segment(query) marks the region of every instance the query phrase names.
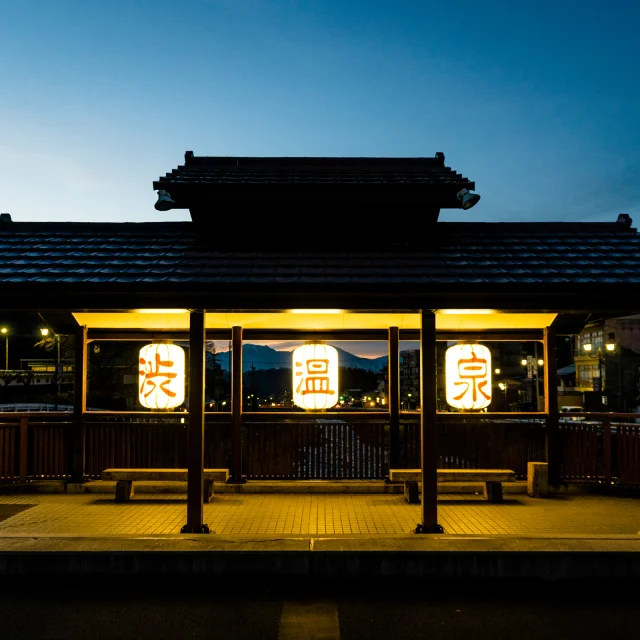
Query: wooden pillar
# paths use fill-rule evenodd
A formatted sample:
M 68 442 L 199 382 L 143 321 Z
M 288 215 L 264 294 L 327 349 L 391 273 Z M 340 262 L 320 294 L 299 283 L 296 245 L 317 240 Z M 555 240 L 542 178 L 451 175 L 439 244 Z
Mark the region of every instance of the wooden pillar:
M 187 523 L 181 528 L 181 533 L 210 533 L 209 526 L 203 523 L 204 483 L 204 426 L 205 392 L 204 386 L 205 378 L 205 336 L 206 314 L 204 310 L 195 310 L 190 313 L 189 371 L 189 396 L 187 470 Z
M 422 522 L 418 524 L 415 533 L 442 533 L 443 529 L 437 522 L 437 471 L 438 461 L 437 438 L 437 388 L 436 365 L 436 338 L 435 315 L 432 311 L 423 311 L 421 313 L 420 350 L 421 410 L 420 419 L 421 443 L 421 475 L 422 493 L 421 502 Z
M 231 463 L 229 482 L 234 483 L 243 483 L 245 480 L 243 476 L 242 468 L 243 432 L 242 425 L 242 401 L 243 397 L 242 380 L 242 327 L 235 325 L 232 329 L 232 357 L 231 378 L 232 384 L 231 388 L 232 404 L 232 465 Z
M 85 471 L 86 425 L 85 415 L 86 411 L 87 371 L 87 326 L 78 326 L 75 332 L 74 339 L 74 371 L 73 430 L 71 440 L 71 482 L 78 483 L 84 481 Z
M 400 468 L 400 417 L 399 413 L 400 395 L 399 354 L 399 327 L 390 327 L 388 331 L 388 394 L 389 426 L 389 460 L 390 468 Z
M 545 396 L 545 411 L 547 415 L 547 423 L 545 445 L 548 468 L 549 484 L 556 485 L 561 483 L 561 458 L 559 424 L 557 380 L 557 364 L 556 333 L 555 328 L 546 327 L 543 334 L 544 346 L 544 364 L 546 373 L 544 382 Z
M 21 416 L 19 422 L 19 481 L 22 483 L 26 482 L 28 473 L 28 464 L 29 420 L 28 416 Z

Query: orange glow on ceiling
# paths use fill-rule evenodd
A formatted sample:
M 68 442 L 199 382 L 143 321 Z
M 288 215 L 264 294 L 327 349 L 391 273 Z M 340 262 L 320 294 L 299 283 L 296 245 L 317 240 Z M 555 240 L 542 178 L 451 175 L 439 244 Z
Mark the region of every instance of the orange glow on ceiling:
M 310 310 L 316 313 L 268 312 L 212 312 L 206 314 L 206 329 L 230 329 L 235 325 L 245 329 L 320 330 L 355 330 L 399 328 L 409 330 L 420 330 L 420 313 L 377 313 L 351 312 L 331 310 L 327 313 Z M 436 312 L 436 329 L 440 331 L 453 331 L 541 329 L 550 326 L 556 317 L 556 313 L 478 313 L 471 310 L 458 310 L 463 313 Z M 189 314 L 159 309 L 156 314 L 145 308 L 144 312 L 77 312 L 73 314 L 78 323 L 92 329 L 127 329 L 183 331 L 189 330 Z

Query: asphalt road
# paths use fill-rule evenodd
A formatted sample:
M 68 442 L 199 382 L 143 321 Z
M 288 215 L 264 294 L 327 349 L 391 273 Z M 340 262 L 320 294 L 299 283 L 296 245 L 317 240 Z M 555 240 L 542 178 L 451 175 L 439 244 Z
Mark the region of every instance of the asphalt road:
M 445 640 L 463 638 L 478 640 L 593 640 L 638 639 L 640 618 L 636 585 L 615 582 L 595 584 L 535 581 L 490 581 L 442 582 L 437 585 L 403 579 L 328 582 L 318 583 L 294 578 L 281 582 L 161 577 L 155 580 L 99 578 L 61 579 L 44 577 L 37 580 L 2 576 L 0 591 L 0 639 L 5 640 L 191 640 L 195 639 L 246 640 L 402 640 Z

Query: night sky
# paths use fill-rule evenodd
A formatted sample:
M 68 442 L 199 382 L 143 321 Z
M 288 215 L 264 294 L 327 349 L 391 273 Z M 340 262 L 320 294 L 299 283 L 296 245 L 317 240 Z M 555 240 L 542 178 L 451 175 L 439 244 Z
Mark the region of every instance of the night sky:
M 640 85 L 638 81 L 640 1 L 488 1 L 264 0 L 111 0 L 0 0 L 0 38 L 3 61 L 0 65 L 0 212 L 10 212 L 14 221 L 132 221 L 189 220 L 188 211 L 156 212 L 152 182 L 182 163 L 185 150 L 212 156 L 353 156 L 431 157 L 438 151 L 445 152 L 446 164 L 474 182 L 483 199 L 470 212 L 444 211 L 440 220 L 517 221 L 613 221 L 623 211 L 640 223 Z

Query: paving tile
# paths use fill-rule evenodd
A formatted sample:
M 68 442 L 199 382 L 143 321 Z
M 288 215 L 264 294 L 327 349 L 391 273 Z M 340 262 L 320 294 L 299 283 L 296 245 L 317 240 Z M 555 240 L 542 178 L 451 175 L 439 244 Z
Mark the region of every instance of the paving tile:
M 421 505 L 408 504 L 401 495 L 371 494 L 284 494 L 273 494 L 217 494 L 211 503 L 203 505 L 204 522 L 216 533 L 226 535 L 272 534 L 283 535 L 408 534 L 421 520 Z M 521 494 L 506 497 L 503 504 L 487 503 L 470 494 L 447 494 L 446 499 L 440 499 L 438 507 L 439 522 L 448 534 L 562 535 L 576 534 L 583 535 L 639 534 L 640 529 L 640 499 L 629 497 L 576 495 L 538 500 Z M 184 494 L 150 494 L 134 497 L 130 503 L 118 504 L 109 495 L 91 494 L 36 494 L 0 496 L 0 505 L 32 505 L 0 522 L 0 535 L 99 535 L 179 533 L 186 520 L 186 502 Z

